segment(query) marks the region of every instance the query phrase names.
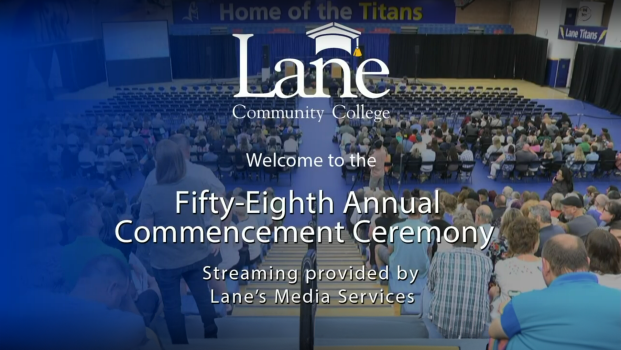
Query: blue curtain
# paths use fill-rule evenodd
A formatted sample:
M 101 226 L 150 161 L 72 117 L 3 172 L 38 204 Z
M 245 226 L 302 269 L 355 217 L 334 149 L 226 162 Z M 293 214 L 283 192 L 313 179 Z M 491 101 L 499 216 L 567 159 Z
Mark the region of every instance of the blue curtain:
M 360 46 L 364 46 L 364 57 L 361 58 L 365 60 L 373 58 L 381 61 L 388 65 L 389 37 L 389 35 L 385 34 L 370 34 L 368 35 L 363 35 L 359 38 L 359 42 Z M 379 71 L 380 69 L 379 65 L 375 63 L 370 63 L 365 67 L 366 71 Z
M 335 49 L 324 50 L 317 55 L 315 53 L 315 43 L 303 34 L 260 34 L 252 36 L 248 41 L 248 75 L 260 74 L 262 66 L 262 51 L 264 45 L 268 45 L 270 50 L 270 68 L 273 72 L 276 63 L 281 60 L 287 58 L 292 58 L 300 60 L 306 65 L 322 57 L 325 61 L 329 59 L 336 58 L 342 59 L 354 67 L 357 59 L 346 52 L 341 50 Z M 373 58 L 379 59 L 387 64 L 388 58 L 389 36 L 381 34 L 373 34 L 360 36 L 360 46 L 364 45 L 365 56 L 364 59 Z M 366 70 L 379 70 L 379 66 L 375 63 L 371 63 L 366 66 Z M 237 63 L 239 68 L 239 39 L 236 39 Z
M 235 62 L 239 58 L 238 43 L 238 39 L 231 36 L 209 35 L 204 35 L 198 36 L 190 35 L 188 36 L 170 36 L 170 49 L 173 78 L 178 79 L 232 78 L 239 75 L 238 70 L 239 64 Z

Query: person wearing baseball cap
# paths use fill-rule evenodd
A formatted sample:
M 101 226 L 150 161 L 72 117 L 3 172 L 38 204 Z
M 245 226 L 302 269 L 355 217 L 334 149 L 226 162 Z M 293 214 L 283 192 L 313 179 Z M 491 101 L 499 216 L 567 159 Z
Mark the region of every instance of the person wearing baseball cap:
M 583 201 L 575 195 L 569 195 L 561 201 L 564 217 L 568 220 L 567 224 L 568 232 L 585 240 L 590 231 L 598 227 L 596 220 L 591 215 L 585 215 L 585 211 L 583 207 Z

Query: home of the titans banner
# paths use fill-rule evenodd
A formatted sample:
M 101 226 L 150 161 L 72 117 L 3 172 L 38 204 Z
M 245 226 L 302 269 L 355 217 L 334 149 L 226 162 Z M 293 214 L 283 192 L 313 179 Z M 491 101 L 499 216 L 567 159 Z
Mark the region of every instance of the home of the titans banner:
M 342 23 L 383 22 L 442 23 L 455 23 L 455 16 L 456 8 L 453 0 L 399 0 L 377 1 L 341 0 L 300 0 L 288 2 L 269 0 L 259 2 L 251 0 L 228 1 L 210 0 L 197 1 L 173 1 L 174 24 L 212 24 L 241 23 L 316 22 L 337 21 Z

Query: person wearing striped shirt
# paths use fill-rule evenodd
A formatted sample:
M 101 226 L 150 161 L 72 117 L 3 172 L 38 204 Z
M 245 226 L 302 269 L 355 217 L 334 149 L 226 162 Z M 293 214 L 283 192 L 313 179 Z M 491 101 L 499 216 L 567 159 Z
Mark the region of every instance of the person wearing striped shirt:
M 490 301 L 488 293 L 488 284 L 492 275 L 493 267 L 491 260 L 475 247 L 476 243 L 475 235 L 471 231 L 466 235 L 467 239 L 460 239 L 455 242 L 451 250 L 437 253 L 431 263 L 428 275 L 427 290 L 431 295 L 430 309 L 428 315 L 424 315 L 423 319 L 429 334 L 429 338 L 463 339 L 472 338 L 487 338 Z M 464 227 L 475 227 L 473 220 L 458 220 L 453 224 L 461 234 Z
M 459 156 L 459 160 L 462 162 L 474 162 L 474 156 L 472 151 L 468 148 L 468 144 L 464 142 L 461 145 L 462 150 L 463 150 Z M 471 164 L 469 165 L 463 165 L 463 163 L 462 164 L 461 168 L 464 169 L 471 169 L 475 166 Z M 461 174 L 462 179 L 467 178 L 468 174 L 463 172 Z

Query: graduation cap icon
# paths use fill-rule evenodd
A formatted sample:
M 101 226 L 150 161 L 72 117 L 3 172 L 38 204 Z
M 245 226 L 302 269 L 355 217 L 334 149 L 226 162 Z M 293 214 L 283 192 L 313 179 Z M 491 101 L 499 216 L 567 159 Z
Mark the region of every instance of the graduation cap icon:
M 351 54 L 352 40 L 356 38 L 356 48 L 354 51 L 353 56 L 357 57 L 361 57 L 362 55 L 359 45 L 358 39 L 361 34 L 361 32 L 339 24 L 334 22 L 314 29 L 306 33 L 310 38 L 315 39 L 316 53 L 317 54 L 323 50 L 332 48 L 344 50 Z

